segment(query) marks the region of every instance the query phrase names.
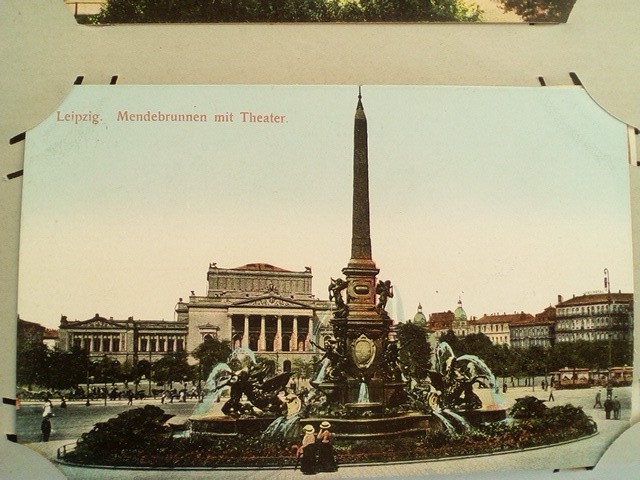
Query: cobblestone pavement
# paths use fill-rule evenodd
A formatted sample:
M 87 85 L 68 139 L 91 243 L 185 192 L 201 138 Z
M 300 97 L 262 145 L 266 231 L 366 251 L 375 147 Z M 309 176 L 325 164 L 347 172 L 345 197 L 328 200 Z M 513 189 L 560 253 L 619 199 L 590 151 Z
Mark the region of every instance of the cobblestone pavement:
M 593 466 L 602 455 L 607 446 L 629 426 L 630 402 L 630 388 L 617 388 L 614 394 L 619 396 L 622 404 L 622 421 L 606 420 L 604 410 L 592 408 L 597 388 L 581 390 L 562 390 L 554 392 L 555 400 L 547 405 L 570 403 L 581 407 L 598 422 L 599 433 L 594 437 L 558 446 L 513 453 L 438 461 L 358 466 L 342 466 L 337 473 L 321 473 L 321 478 L 388 478 L 395 475 L 404 478 L 417 478 L 426 476 L 450 474 L 463 477 L 472 472 L 492 472 L 498 470 L 544 470 L 550 473 L 556 468 L 571 468 Z M 58 465 L 60 470 L 67 479 L 174 479 L 179 472 L 170 470 L 144 470 L 92 469 Z M 220 470 L 202 470 L 180 471 L 179 476 L 197 479 L 288 479 L 301 476 L 301 472 L 290 469 Z M 58 447 L 74 440 L 70 438 L 43 443 L 32 443 L 28 446 L 49 458 L 54 458 Z M 512 404 L 515 399 L 527 395 L 533 395 L 546 400 L 549 395 L 538 388 L 533 392 L 527 387 L 509 389 L 505 399 L 507 404 Z M 487 478 L 495 478 L 495 474 L 486 473 Z

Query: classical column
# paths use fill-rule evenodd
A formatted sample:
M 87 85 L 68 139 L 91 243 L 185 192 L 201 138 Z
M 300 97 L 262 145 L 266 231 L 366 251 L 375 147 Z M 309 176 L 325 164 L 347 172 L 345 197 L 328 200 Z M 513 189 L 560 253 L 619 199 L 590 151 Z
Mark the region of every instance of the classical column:
M 305 340 L 305 346 L 304 350 L 307 351 L 311 349 L 312 331 L 312 326 L 313 328 L 312 322 L 312 318 L 308 316 L 308 323 L 307 336 Z
M 293 319 L 292 333 L 290 339 L 290 351 L 297 351 L 298 349 L 298 343 L 297 345 L 298 339 L 298 316 L 294 316 Z
M 260 334 L 258 344 L 258 350 L 261 351 L 265 351 L 266 349 L 266 320 L 265 315 L 261 315 L 260 320 L 261 321 L 260 326 Z
M 282 351 L 282 316 L 278 314 L 277 319 L 277 329 L 274 344 L 274 351 Z
M 242 347 L 247 348 L 248 348 L 249 344 L 249 320 L 248 315 L 244 315 L 244 328 L 242 340 Z

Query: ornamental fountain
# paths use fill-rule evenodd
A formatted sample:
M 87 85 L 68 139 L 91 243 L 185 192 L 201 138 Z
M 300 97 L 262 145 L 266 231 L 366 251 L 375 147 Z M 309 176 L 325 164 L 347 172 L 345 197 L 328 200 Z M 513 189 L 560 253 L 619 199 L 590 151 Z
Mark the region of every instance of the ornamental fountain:
M 477 383 L 493 389 L 497 384 L 491 372 L 481 359 L 471 355 L 457 357 L 446 342 L 437 346 L 435 368 L 426 380 L 407 379 L 399 357 L 400 344 L 392 337 L 392 320 L 386 310 L 387 300 L 393 297 L 393 287 L 390 281 L 377 280 L 379 271 L 372 257 L 370 226 L 367 123 L 360 92 L 355 114 L 354 134 L 352 224 L 351 258 L 342 270 L 344 277 L 332 278 L 329 287 L 329 299 L 335 306 L 330 324 L 334 335 L 322 345 L 313 344 L 323 353 L 318 372 L 311 382 L 313 390 L 304 398 L 282 394 L 290 378 L 290 373 L 270 376 L 253 361 L 234 372 L 227 366 L 216 366 L 208 382 L 212 396 L 217 396 L 223 387 L 230 386 L 230 400 L 221 408 L 226 416 L 196 415 L 190 419 L 192 432 L 215 434 L 262 432 L 276 436 L 297 435 L 298 420 L 304 417 L 304 423 L 317 427 L 324 420 L 330 420 L 337 438 L 347 439 L 380 438 L 417 434 L 462 426 L 500 420 L 507 416 L 502 408 L 481 409 L 482 403 L 472 388 Z

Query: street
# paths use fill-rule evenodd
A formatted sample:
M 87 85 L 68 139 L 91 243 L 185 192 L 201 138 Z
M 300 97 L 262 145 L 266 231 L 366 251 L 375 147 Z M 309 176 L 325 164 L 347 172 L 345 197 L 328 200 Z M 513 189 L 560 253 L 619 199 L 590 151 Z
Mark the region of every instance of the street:
M 342 466 L 338 473 L 323 473 L 322 477 L 341 478 L 377 478 L 395 475 L 406 477 L 453 473 L 460 475 L 465 472 L 485 472 L 509 469 L 546 470 L 575 468 L 595 465 L 610 443 L 629 427 L 631 387 L 624 387 L 614 389 L 622 404 L 622 420 L 605 420 L 605 413 L 601 408 L 594 409 L 593 404 L 597 388 L 574 390 L 554 390 L 555 402 L 547 402 L 548 407 L 569 403 L 580 407 L 597 422 L 599 433 L 591 438 L 548 448 L 541 448 L 512 453 L 427 462 L 421 461 L 390 465 Z M 34 441 L 27 446 L 50 458 L 54 458 L 56 449 L 65 444 L 72 443 L 79 434 L 90 429 L 93 422 L 105 420 L 128 408 L 125 401 L 120 405 L 94 405 L 85 408 L 83 404 L 70 405 L 65 412 L 54 403 L 53 433 L 50 443 L 38 442 L 40 417 L 42 409 L 40 404 L 24 406 L 18 411 L 18 430 L 20 443 Z M 147 479 L 173 479 L 177 472 L 169 470 L 136 470 L 134 476 L 132 470 L 122 469 L 94 469 L 59 465 L 58 467 L 67 478 L 76 479 L 94 478 L 99 479 L 126 478 Z M 267 469 L 243 470 L 196 470 L 188 472 L 189 478 L 206 478 L 243 479 L 247 478 L 290 479 L 294 474 L 291 469 L 271 470 Z M 508 390 L 505 396 L 506 405 L 512 405 L 515 399 L 528 395 L 547 400 L 548 394 L 537 387 L 533 393 L 530 387 L 516 387 Z M 160 405 L 159 401 L 148 402 L 160 406 L 167 412 L 187 417 L 196 403 Z M 145 404 L 141 402 L 136 407 Z
M 53 404 L 53 412 L 55 416 L 51 419 L 52 429 L 50 441 L 65 440 L 69 443 L 78 438 L 81 434 L 90 430 L 95 423 L 103 422 L 126 410 L 150 404 L 159 406 L 168 414 L 179 416 L 187 416 L 191 414 L 196 405 L 196 401 L 192 400 L 185 403 L 178 402 L 161 404 L 159 400 L 134 400 L 132 406 L 127 406 L 127 400 L 108 401 L 106 407 L 103 400 L 92 401 L 90 406 L 85 406 L 85 401 L 67 402 L 67 408 L 60 408 L 60 403 L 57 399 Z M 43 407 L 43 403 L 29 402 L 22 404 L 16 415 L 16 426 L 18 434 L 18 442 L 23 443 L 39 442 L 41 437 L 40 425 Z

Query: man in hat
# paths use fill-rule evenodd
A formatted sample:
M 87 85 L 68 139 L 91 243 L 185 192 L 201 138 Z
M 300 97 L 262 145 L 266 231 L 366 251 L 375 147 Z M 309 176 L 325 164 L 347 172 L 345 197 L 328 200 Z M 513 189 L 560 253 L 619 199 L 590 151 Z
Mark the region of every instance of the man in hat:
M 613 403 L 612 399 L 608 398 L 604 401 L 604 408 L 606 416 L 606 420 L 611 418 L 611 413 L 613 409 Z
M 319 426 L 320 430 L 317 436 L 318 449 L 317 468 L 318 472 L 333 472 L 337 471 L 337 466 L 331 442 L 332 440 L 331 424 L 327 421 L 323 421 Z
M 303 429 L 304 437 L 303 435 L 302 444 L 298 450 L 298 454 L 301 458 L 300 465 L 301 472 L 304 474 L 316 474 L 316 439 L 315 430 L 312 425 L 308 424 Z
M 612 402 L 612 408 L 614 419 L 619 420 L 620 418 L 621 408 L 621 404 L 617 396 L 615 396 Z

